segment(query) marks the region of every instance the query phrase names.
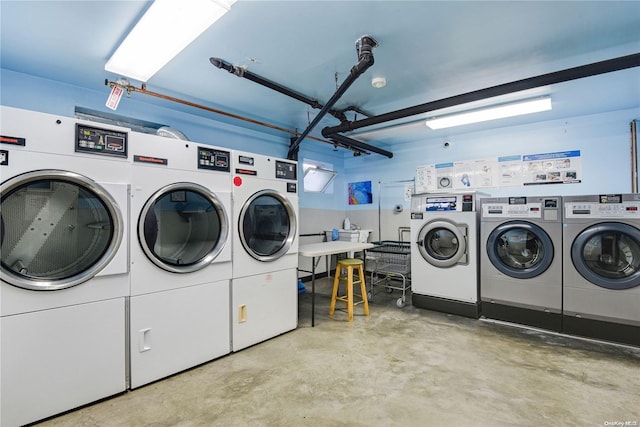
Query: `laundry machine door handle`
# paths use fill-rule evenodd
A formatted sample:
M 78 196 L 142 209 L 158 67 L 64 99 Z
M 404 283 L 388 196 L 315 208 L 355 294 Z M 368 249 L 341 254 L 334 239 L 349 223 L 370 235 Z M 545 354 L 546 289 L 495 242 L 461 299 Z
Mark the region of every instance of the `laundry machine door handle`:
M 138 336 L 139 351 L 140 353 L 145 352 L 151 350 L 151 328 L 146 328 L 139 331 Z

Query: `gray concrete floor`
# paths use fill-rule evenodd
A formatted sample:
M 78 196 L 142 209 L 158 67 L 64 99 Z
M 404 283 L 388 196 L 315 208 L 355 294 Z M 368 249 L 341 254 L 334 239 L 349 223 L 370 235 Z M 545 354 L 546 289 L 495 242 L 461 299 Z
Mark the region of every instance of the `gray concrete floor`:
M 43 422 L 41 426 L 293 426 L 525 426 L 565 425 L 576 426 L 605 426 L 617 421 L 627 426 L 640 426 L 640 349 L 611 345 L 485 321 L 469 319 L 415 308 L 410 305 L 401 309 L 396 307 L 397 292 L 390 296 L 383 291 L 375 296 L 370 317 L 364 317 L 359 306 L 353 323 L 346 322 L 346 312 L 338 310 L 332 319 L 328 315 L 330 284 L 325 278 L 317 285 L 316 327 L 310 327 L 310 293 L 300 295 L 299 327 L 294 331 L 163 380 Z

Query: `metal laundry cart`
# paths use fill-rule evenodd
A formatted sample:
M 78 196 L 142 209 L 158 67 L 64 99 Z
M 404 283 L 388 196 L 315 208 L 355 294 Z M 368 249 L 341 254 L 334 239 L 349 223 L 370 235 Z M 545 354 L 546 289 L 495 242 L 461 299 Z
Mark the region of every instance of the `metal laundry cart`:
M 372 242 L 375 246 L 367 251 L 365 267 L 367 271 L 371 273 L 370 288 L 368 295 L 369 301 L 373 301 L 375 293 L 375 287 L 384 287 L 386 293 L 391 294 L 395 290 L 401 291 L 402 295 L 396 302 L 397 307 L 401 308 L 405 306 L 406 302 L 406 294 L 411 286 L 411 263 L 410 259 L 411 253 L 410 242 L 396 241 L 381 241 L 379 242 Z

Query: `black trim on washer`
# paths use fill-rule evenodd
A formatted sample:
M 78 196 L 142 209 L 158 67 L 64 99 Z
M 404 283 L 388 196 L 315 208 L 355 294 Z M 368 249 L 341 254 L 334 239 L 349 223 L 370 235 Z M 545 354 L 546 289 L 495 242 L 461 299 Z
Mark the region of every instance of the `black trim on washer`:
M 598 339 L 637 346 L 640 346 L 640 327 L 631 325 L 608 322 L 592 319 L 580 318 L 573 316 L 563 316 L 563 332 L 569 334 Z
M 562 315 L 559 313 L 554 313 L 494 303 L 486 301 L 482 301 L 481 309 L 482 315 L 487 318 L 509 322 L 540 328 L 557 332 L 560 332 L 562 328 Z
M 471 303 L 431 296 L 412 293 L 412 303 L 415 307 L 447 313 L 466 317 L 478 319 L 480 314 L 480 308 L 479 303 Z

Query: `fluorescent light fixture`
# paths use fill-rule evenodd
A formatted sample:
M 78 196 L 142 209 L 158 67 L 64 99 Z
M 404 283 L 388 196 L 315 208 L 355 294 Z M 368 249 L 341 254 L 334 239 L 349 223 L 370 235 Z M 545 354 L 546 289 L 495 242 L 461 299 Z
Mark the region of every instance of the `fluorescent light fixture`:
M 338 173 L 334 171 L 325 169 L 315 166 L 311 166 L 306 169 L 304 176 L 304 192 L 324 192 Z
M 140 81 L 145 82 L 165 65 L 230 9 L 235 0 L 155 0 L 146 12 L 105 65 L 105 70 Z
M 552 109 L 550 97 L 544 97 L 504 104 L 458 113 L 427 119 L 425 124 L 432 129 L 439 129 L 486 121 L 538 112 L 547 111 Z

